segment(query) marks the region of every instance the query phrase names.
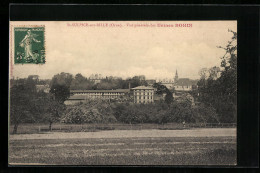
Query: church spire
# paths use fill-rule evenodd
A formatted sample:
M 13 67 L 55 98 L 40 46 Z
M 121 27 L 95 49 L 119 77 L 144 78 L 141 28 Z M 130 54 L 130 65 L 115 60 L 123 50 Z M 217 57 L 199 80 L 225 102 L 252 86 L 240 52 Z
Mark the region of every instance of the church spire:
M 176 68 L 176 71 L 174 81 L 177 82 L 178 78 L 178 73 Z

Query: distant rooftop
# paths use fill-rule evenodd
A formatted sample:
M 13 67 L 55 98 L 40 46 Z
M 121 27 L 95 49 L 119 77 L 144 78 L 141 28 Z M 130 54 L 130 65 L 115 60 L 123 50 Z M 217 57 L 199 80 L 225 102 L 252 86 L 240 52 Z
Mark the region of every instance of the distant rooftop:
M 185 86 L 196 85 L 198 81 L 199 80 L 192 80 L 188 78 L 179 78 L 175 83 L 174 85 L 177 86 L 175 85 L 181 86 Z
M 84 95 L 73 95 L 69 97 L 68 100 L 85 100 L 86 98 L 86 96 Z
M 143 86 L 137 86 L 139 87 L 132 88 L 130 88 L 134 90 L 139 89 L 150 89 L 150 90 L 155 88 Z

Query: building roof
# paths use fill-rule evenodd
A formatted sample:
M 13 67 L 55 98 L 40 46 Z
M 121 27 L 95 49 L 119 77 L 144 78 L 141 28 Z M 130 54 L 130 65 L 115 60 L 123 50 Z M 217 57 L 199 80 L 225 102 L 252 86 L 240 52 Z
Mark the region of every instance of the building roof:
M 80 93 L 78 92 L 83 93 L 81 92 L 86 93 L 98 93 L 107 92 L 105 93 L 110 92 L 115 92 L 113 93 L 118 92 L 125 93 L 129 92 L 129 89 L 118 89 L 114 90 L 70 90 L 70 93 Z
M 179 78 L 175 83 L 174 85 L 177 86 L 186 86 L 197 85 L 198 80 L 192 80 L 188 78 Z
M 143 90 L 147 89 L 152 90 L 150 89 L 154 90 L 155 89 L 151 87 L 141 86 L 137 86 L 139 87 L 132 88 L 130 88 L 134 90 L 139 89 L 145 89 Z
M 165 78 L 166 79 L 159 80 L 159 83 L 174 83 L 174 80 L 173 79 L 169 79 Z
M 86 96 L 84 95 L 73 95 L 69 97 L 68 100 L 85 100 L 86 98 Z

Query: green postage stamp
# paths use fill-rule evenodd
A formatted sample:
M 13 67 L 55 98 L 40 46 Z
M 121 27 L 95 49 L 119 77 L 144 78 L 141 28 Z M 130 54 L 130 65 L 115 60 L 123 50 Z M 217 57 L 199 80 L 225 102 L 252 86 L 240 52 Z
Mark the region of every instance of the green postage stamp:
M 45 59 L 45 27 L 43 26 L 23 26 L 25 27 L 20 26 L 18 27 L 14 27 L 14 36 L 13 34 L 14 40 L 14 64 L 44 64 L 46 60 Z

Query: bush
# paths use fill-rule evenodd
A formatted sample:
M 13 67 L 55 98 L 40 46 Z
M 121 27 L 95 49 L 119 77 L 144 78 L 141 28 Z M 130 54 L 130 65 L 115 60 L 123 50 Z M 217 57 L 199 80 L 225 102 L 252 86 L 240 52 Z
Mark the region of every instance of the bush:
M 159 103 L 144 104 L 122 103 L 111 103 L 107 101 L 95 100 L 89 100 L 89 101 L 75 105 L 68 106 L 62 118 L 62 122 L 67 123 L 73 123 L 77 124 L 88 123 L 112 123 L 116 122 L 127 123 L 157 123 L 161 124 L 174 122 L 178 123 L 182 123 L 184 121 L 188 123 L 214 123 L 219 122 L 216 112 L 212 107 L 206 106 L 202 104 L 192 107 L 189 101 L 178 102 L 174 102 L 169 104 L 163 102 Z

